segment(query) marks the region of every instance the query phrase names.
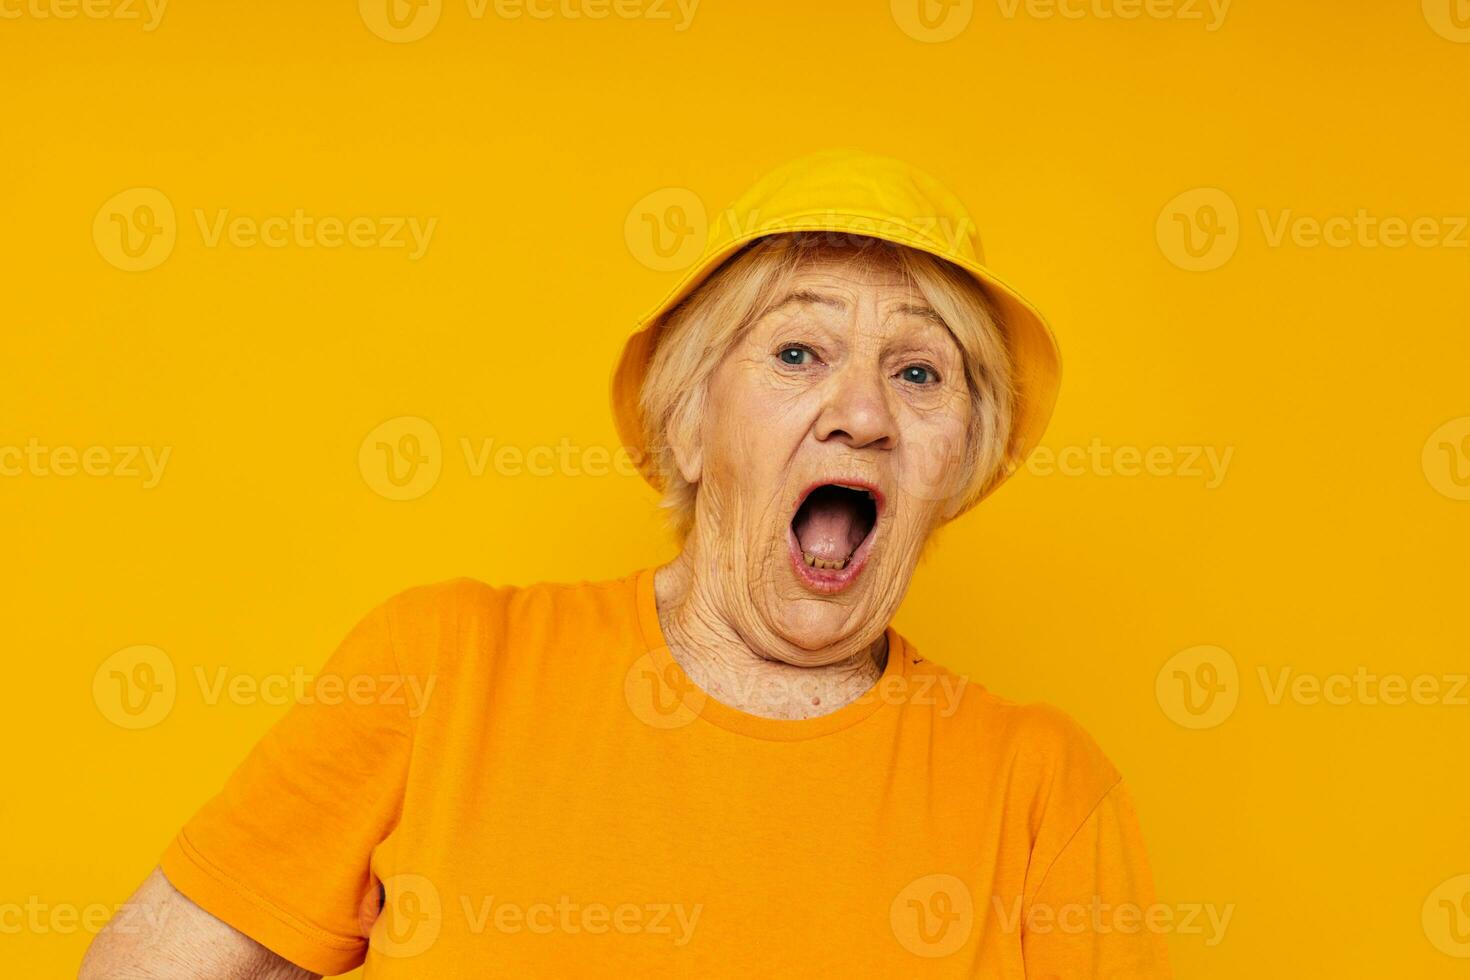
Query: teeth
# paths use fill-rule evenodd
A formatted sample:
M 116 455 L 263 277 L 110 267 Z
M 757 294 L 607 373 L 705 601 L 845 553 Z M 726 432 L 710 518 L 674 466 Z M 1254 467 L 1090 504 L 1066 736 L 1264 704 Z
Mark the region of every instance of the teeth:
M 844 569 L 849 559 L 847 558 L 831 561 L 819 558 L 809 553 L 803 552 L 804 561 L 808 566 L 828 570 L 840 570 Z

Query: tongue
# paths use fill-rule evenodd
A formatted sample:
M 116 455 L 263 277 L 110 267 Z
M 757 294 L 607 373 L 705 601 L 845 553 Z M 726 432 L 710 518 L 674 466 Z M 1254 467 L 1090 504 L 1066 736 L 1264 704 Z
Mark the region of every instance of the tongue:
M 802 508 L 792 526 L 803 551 L 823 560 L 836 561 L 846 559 L 860 545 L 865 532 L 860 528 L 854 504 L 849 500 L 814 494 Z

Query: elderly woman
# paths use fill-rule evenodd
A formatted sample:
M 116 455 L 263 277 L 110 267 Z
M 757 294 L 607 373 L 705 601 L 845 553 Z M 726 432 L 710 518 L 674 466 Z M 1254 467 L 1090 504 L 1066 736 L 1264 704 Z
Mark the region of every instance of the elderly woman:
M 663 495 L 683 548 L 670 563 L 611 582 L 495 587 L 464 579 L 410 590 L 383 603 L 350 633 L 316 683 L 171 843 L 156 870 L 87 955 L 83 977 L 293 978 L 342 973 L 362 963 L 374 979 L 509 976 L 1161 977 L 1168 975 L 1137 820 L 1118 774 L 1091 740 L 1057 710 L 1009 703 L 926 658 L 889 625 L 930 535 L 997 487 L 1038 441 L 1059 377 L 1055 347 L 1039 314 L 981 264 L 968 215 L 933 179 L 891 160 L 840 151 L 799 160 L 762 180 L 717 223 L 705 256 L 629 340 L 613 382 L 619 433 Z

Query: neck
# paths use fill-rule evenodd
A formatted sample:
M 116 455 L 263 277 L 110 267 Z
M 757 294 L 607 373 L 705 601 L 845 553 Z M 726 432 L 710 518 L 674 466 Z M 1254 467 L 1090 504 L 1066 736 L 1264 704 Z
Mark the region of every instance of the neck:
M 885 670 L 887 654 L 886 630 L 872 645 L 828 663 L 798 667 L 751 648 L 722 611 L 687 550 L 655 573 L 654 585 L 660 625 L 672 655 L 686 675 L 709 696 L 733 708 L 765 718 L 800 719 L 821 716 L 837 710 L 869 692 Z

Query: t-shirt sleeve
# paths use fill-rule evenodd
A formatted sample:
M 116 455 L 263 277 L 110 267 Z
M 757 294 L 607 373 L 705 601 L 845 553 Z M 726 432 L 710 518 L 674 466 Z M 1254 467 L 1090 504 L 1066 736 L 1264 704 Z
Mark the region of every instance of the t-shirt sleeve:
M 187 822 L 162 856 L 161 867 L 169 882 L 199 906 L 296 965 L 327 976 L 346 972 L 363 962 L 367 944 L 358 925 L 358 909 L 374 884 L 369 866 L 374 848 L 388 836 L 398 818 L 413 737 L 413 717 L 394 644 L 391 599 L 359 622 L 280 721 L 260 740 L 222 789 Z
M 1135 811 L 1124 784 L 1118 780 L 1102 798 L 1054 858 L 1036 869 L 1036 877 L 1029 883 L 1022 937 L 1026 976 L 1038 980 L 1168 980 L 1164 911 L 1155 901 L 1152 879 Z

